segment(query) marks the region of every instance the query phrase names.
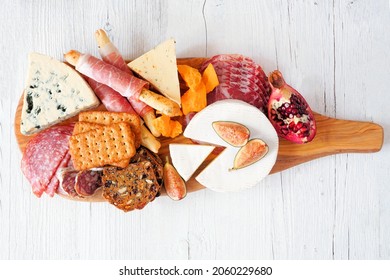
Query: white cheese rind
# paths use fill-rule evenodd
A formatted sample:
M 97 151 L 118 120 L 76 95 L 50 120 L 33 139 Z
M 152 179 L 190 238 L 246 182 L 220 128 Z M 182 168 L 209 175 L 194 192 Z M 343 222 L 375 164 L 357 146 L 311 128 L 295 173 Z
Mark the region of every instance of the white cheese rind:
M 63 63 L 48 56 L 36 53 L 29 53 L 29 63 L 28 74 L 24 91 L 24 97 L 21 115 L 21 121 L 20 130 L 22 134 L 30 135 L 78 114 L 81 111 L 95 107 L 99 105 L 99 100 L 86 82 L 74 69 Z
M 173 166 L 174 166 L 182 178 L 187 182 L 203 162 L 213 150 L 216 146 L 204 145 L 182 144 L 170 144 L 169 147 L 170 154 Z
M 226 146 L 225 150 L 204 169 L 196 178 L 199 183 L 212 190 L 222 192 L 237 191 L 252 187 L 258 183 L 268 175 L 276 161 L 278 150 L 279 141 L 275 130 L 265 115 L 257 108 L 242 101 L 230 99 L 216 102 L 208 106 L 194 116 L 184 131 L 184 136 L 196 140 L 217 145 Z M 269 146 L 269 150 L 266 156 L 259 161 L 247 167 L 236 170 L 230 170 L 233 166 L 234 158 L 239 149 L 229 145 L 218 136 L 212 127 L 213 121 L 233 121 L 244 125 L 250 130 L 251 138 L 260 138 Z
M 177 69 L 175 43 L 174 39 L 169 39 L 131 62 L 128 65 L 131 69 L 153 85 L 156 88 L 165 96 L 175 102 L 180 106 L 181 104 L 180 88 Z

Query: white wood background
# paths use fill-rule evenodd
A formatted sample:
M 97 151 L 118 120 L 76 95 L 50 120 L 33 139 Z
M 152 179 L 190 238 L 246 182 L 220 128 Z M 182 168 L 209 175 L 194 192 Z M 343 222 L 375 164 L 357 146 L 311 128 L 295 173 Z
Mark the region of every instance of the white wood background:
M 182 1 L 52 1 L 48 0 L 30 1 L 2 1 L 0 69 L 0 259 L 390 259 L 390 167 L 388 138 L 390 129 L 390 9 L 388 0 L 369 1 L 357 0 L 268 1 L 204 0 Z M 304 95 L 315 111 L 333 117 L 381 123 L 385 131 L 385 141 L 382 151 L 374 154 L 346 154 L 322 158 L 268 177 L 255 188 L 235 194 L 223 194 L 205 190 L 190 194 L 182 202 L 174 202 L 165 197 L 158 199 L 143 210 L 124 214 L 108 204 L 77 203 L 59 198 L 36 198 L 20 170 L 21 155 L 15 141 L 13 126 L 15 110 L 22 90 L 27 68 L 27 54 L 32 51 L 42 52 L 62 60 L 62 54 L 72 48 L 98 55 L 93 34 L 97 28 L 104 28 L 127 59 L 135 58 L 167 38 L 174 37 L 177 42 L 178 57 L 207 56 L 222 53 L 239 53 L 249 56 L 262 65 L 267 73 L 278 68 L 284 73 L 286 80 Z

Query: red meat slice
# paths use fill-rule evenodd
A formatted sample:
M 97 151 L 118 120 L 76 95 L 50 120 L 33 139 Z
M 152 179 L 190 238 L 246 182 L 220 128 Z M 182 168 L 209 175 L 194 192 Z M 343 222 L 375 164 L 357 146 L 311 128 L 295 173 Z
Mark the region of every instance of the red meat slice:
M 108 43 L 99 49 L 99 53 L 100 53 L 102 58 L 105 62 L 114 66 L 123 71 L 133 75 L 131 69 L 127 65 L 120 52 L 112 43 Z M 154 112 L 154 109 L 144 103 L 133 96 L 129 96 L 128 100 L 133 108 L 142 118 L 150 112 Z M 117 110 L 113 106 L 113 111 Z M 107 110 L 110 111 L 107 107 L 106 105 Z
M 148 86 L 148 83 L 131 75 L 130 73 L 122 71 L 114 66 L 96 58 L 96 57 L 86 54 L 82 54 L 76 66 L 76 70 L 88 77 L 100 83 L 102 83 L 110 87 L 121 94 L 122 96 L 138 98 L 143 88 Z
M 62 168 L 57 175 L 60 179 L 61 183 L 61 188 L 62 194 L 66 194 L 72 197 L 84 197 L 93 195 L 97 189 L 101 187 L 101 172 L 92 170 L 80 171 L 75 170 L 72 166 L 66 168 Z
M 58 177 L 60 181 L 60 184 L 59 193 L 71 196 L 72 197 L 77 197 L 78 195 L 75 189 L 76 178 L 78 173 L 72 166 L 69 167 L 64 168 L 60 169 L 57 173 L 57 177 Z
M 60 183 L 56 175 L 54 175 L 51 180 L 46 190 L 45 191 L 49 196 L 53 197 L 55 193 L 56 193 Z M 68 150 L 63 159 L 59 165 L 57 169 L 66 167 L 68 164 L 71 158 L 69 151 Z
M 135 114 L 137 114 L 127 99 L 113 89 L 92 79 L 87 77 L 86 79 L 89 84 L 93 90 L 100 100 L 104 105 L 108 111 L 119 112 L 125 112 Z
M 85 170 L 87 171 L 82 171 L 78 173 L 74 187 L 75 190 L 77 194 L 84 197 L 86 196 L 90 196 L 94 194 L 96 190 L 102 186 L 102 182 L 101 177 L 102 173 L 103 172 L 99 171 Z
M 45 192 L 57 170 L 69 149 L 68 142 L 73 130 L 73 125 L 68 125 L 58 126 L 58 125 L 47 129 L 34 136 L 28 143 L 22 158 L 21 169 L 24 175 L 31 184 L 33 193 L 38 197 L 40 197 L 44 191 Z
M 222 55 L 217 55 L 204 62 L 201 68 L 201 72 L 206 68 L 209 63 L 212 63 L 219 79 L 220 85 L 207 95 L 208 103 L 209 104 L 225 99 L 238 99 L 246 102 L 260 109 L 265 113 L 267 112 L 267 104 L 272 90 L 267 77 L 260 65 L 256 64 L 251 58 L 236 54 L 230 55 L 224 54 Z

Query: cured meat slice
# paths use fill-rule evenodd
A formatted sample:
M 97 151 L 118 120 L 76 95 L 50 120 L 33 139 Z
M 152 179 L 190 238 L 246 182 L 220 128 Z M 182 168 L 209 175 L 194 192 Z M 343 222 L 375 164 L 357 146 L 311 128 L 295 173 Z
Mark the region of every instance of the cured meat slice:
M 93 195 L 97 189 L 101 187 L 102 185 L 101 181 L 102 171 L 101 171 L 85 170 L 87 171 L 82 171 L 77 174 L 74 187 L 76 193 L 82 197 L 89 196 Z
M 53 197 L 55 193 L 56 193 L 59 186 L 60 182 L 57 177 L 57 176 L 54 175 L 51 180 L 50 183 L 45 191 L 49 196 Z M 59 166 L 57 169 L 63 168 L 67 166 L 71 158 L 69 151 L 68 150 L 63 159 L 59 165 Z
M 221 55 L 217 55 L 204 62 L 201 68 L 201 72 L 206 68 L 209 63 L 212 63 L 218 76 L 220 85 L 207 95 L 209 105 L 217 101 L 225 99 L 238 99 L 246 102 L 260 109 L 263 113 L 267 113 L 267 104 L 272 90 L 267 77 L 260 65 L 256 64 L 251 58 L 236 54 L 225 54 Z
M 181 117 L 176 117 L 175 120 L 179 121 L 182 126 L 183 131 L 189 123 L 192 118 L 196 115 L 196 112 L 191 112 L 186 115 L 180 116 Z
M 97 189 L 101 187 L 101 177 L 102 173 L 101 171 L 89 170 L 82 171 L 80 172 L 74 169 L 75 168 L 71 165 L 65 168 L 60 168 L 57 172 L 57 176 L 60 182 L 61 189 L 66 194 L 72 197 L 84 197 L 93 195 Z
M 100 83 L 102 83 L 112 88 L 123 96 L 128 97 L 133 96 L 138 99 L 142 89 L 149 84 L 143 80 L 137 78 L 128 73 L 124 72 L 112 65 L 108 64 L 101 60 L 91 55 L 87 54 L 82 54 L 76 65 L 76 70 L 85 75 Z
M 112 65 L 125 72 L 131 73 L 132 75 L 131 69 L 130 69 L 125 61 L 119 51 L 116 47 L 112 42 L 109 42 L 99 48 L 99 52 L 103 60 L 104 61 Z
M 73 167 L 65 167 L 67 168 L 62 168 L 58 170 L 57 175 L 58 180 L 59 178 L 60 183 L 60 187 L 59 189 L 63 190 L 68 195 L 72 197 L 77 197 L 78 195 L 75 189 L 76 178 L 78 173 Z
M 26 148 L 23 154 L 21 165 L 21 169 L 24 175 L 31 184 L 33 193 L 39 198 L 47 188 L 56 171 L 68 151 L 69 147 L 68 143 L 73 130 L 73 125 L 65 125 L 61 126 L 57 125 L 49 128 L 41 132 L 35 136 L 27 143 Z
M 110 42 L 99 48 L 99 52 L 102 58 L 105 62 L 114 66 L 123 71 L 128 73 L 132 75 L 132 71 L 127 65 L 125 61 L 119 51 L 115 46 L 115 45 Z M 150 112 L 154 112 L 154 109 L 149 106 L 143 102 L 131 95 L 128 99 L 132 107 L 141 117 L 143 117 Z
M 117 112 L 124 112 L 128 113 L 137 114 L 127 99 L 117 92 L 111 88 L 90 78 L 87 77 L 86 80 L 100 100 L 104 105 L 108 111 Z
M 130 69 L 127 65 L 125 61 L 119 51 L 116 47 L 112 42 L 107 42 L 104 46 L 100 46 L 99 51 L 100 54 L 103 60 L 104 61 L 114 66 L 123 71 L 131 73 Z

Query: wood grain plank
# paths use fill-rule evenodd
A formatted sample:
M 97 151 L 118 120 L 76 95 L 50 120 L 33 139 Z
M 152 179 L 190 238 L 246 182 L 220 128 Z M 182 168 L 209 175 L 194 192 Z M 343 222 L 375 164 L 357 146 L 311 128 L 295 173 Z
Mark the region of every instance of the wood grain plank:
M 338 117 L 351 116 L 357 119 L 374 119 L 384 124 L 386 140 L 390 116 L 389 112 L 374 97 L 378 91 L 386 90 L 383 83 L 390 74 L 385 57 L 381 50 L 384 42 L 389 40 L 389 34 L 381 34 L 382 26 L 390 23 L 388 2 L 382 1 L 377 2 L 373 5 L 357 1 L 341 2 L 335 2 L 335 94 L 336 112 Z M 375 259 L 384 257 L 382 246 L 386 246 L 383 242 L 383 232 L 390 232 L 390 222 L 383 217 L 383 200 L 388 201 L 390 195 L 388 184 L 378 179 L 388 177 L 379 165 L 387 161 L 382 156 L 389 152 L 386 143 L 385 148 L 377 157 L 349 155 L 337 157 L 336 162 L 336 169 L 345 171 L 336 173 L 338 189 L 336 193 L 337 206 L 335 210 L 335 244 L 335 258 L 344 259 L 360 259 L 364 258 Z M 380 21 L 374 18 L 383 18 Z M 369 17 L 374 19 L 368 21 Z

